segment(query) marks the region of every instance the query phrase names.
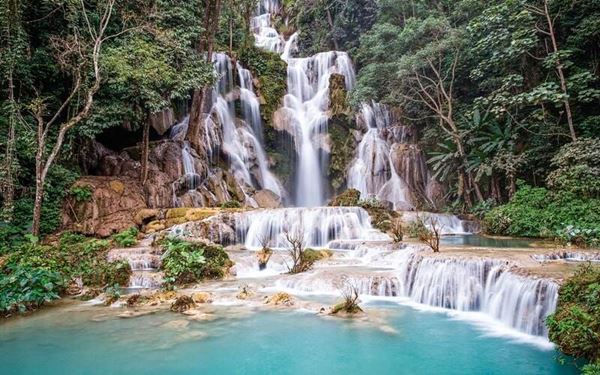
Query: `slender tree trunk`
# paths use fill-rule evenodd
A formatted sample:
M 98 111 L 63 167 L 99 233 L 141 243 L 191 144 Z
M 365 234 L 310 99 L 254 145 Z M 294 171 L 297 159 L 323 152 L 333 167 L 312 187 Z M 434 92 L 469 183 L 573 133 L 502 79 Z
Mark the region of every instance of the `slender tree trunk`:
M 204 103 L 208 92 L 209 87 L 194 89 L 187 134 L 186 132 L 186 138 L 199 155 L 205 155 L 206 152 L 201 135 L 201 131 L 203 124 Z M 205 0 L 205 7 L 204 32 L 197 49 L 201 52 L 206 52 L 206 62 L 212 63 L 212 56 L 214 39 L 219 19 L 221 0 Z
M 548 26 L 548 34 L 551 40 L 553 52 L 556 54 L 555 63 L 557 74 L 559 78 L 561 90 L 565 96 L 563 102 L 565 109 L 567 120 L 572 141 L 576 141 L 577 139 L 576 133 L 574 127 L 571 108 L 568 96 L 567 82 L 565 76 L 562 63 L 558 55 L 559 50 L 554 27 L 554 21 L 550 14 L 548 4 L 548 0 L 544 0 L 544 13 Z
M 328 23 L 331 28 L 332 31 L 334 27 L 333 19 L 330 12 L 329 8 L 327 8 L 327 17 Z M 337 41 L 334 37 L 330 38 L 332 39 L 334 46 L 334 47 L 336 51 L 340 49 L 339 48 Z
M 149 143 L 150 121 L 149 116 L 145 122 L 143 127 L 142 144 L 141 161 L 140 182 L 143 188 L 146 183 L 148 176 Z
M 33 212 L 32 232 L 33 236 L 39 237 L 40 233 L 41 211 L 43 201 L 44 187 L 45 180 L 43 171 L 44 169 L 44 164 L 43 157 L 45 146 L 45 134 L 42 120 L 38 117 L 37 138 L 38 143 L 35 158 L 35 194 Z
M 8 85 L 10 113 L 8 117 L 9 127 L 7 136 L 7 140 L 5 156 L 5 173 L 3 184 L 3 199 L 5 218 L 10 221 L 13 215 L 15 189 L 14 172 L 14 160 L 15 138 L 16 115 L 15 117 L 16 105 L 14 95 L 13 68 L 11 65 L 8 74 Z

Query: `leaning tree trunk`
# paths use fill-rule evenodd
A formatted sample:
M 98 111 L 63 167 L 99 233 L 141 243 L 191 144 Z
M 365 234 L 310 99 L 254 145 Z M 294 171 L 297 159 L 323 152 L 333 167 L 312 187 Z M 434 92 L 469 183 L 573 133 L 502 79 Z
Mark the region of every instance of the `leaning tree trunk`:
M 203 116 L 205 112 L 204 104 L 206 99 L 209 88 L 199 88 L 194 91 L 188 126 L 188 130 L 186 134 L 186 138 L 199 155 L 206 155 L 204 141 L 202 138 Z M 206 52 L 206 61 L 210 64 L 212 61 L 213 44 L 218 24 L 220 10 L 221 0 L 205 0 L 205 7 L 204 32 L 198 47 L 198 52 Z

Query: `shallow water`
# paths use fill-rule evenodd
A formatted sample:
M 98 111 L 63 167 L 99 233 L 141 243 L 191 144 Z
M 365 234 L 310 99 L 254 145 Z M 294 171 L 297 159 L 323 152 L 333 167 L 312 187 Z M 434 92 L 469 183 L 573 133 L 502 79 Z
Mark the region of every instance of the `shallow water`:
M 472 235 L 456 235 L 442 236 L 440 242 L 443 245 L 466 246 L 493 248 L 528 248 L 533 247 L 540 242 L 532 239 L 522 238 L 502 238 L 490 237 L 474 234 Z
M 171 313 L 160 313 L 136 318 L 124 319 L 106 315 L 106 309 L 100 308 L 92 312 L 66 312 L 62 309 L 53 309 L 25 319 L 17 319 L 0 325 L 0 361 L 2 374 L 183 374 L 466 374 L 576 374 L 575 368 L 558 365 L 555 350 L 543 350 L 533 345 L 511 342 L 503 338 L 486 336 L 472 325 L 443 314 L 418 311 L 406 306 L 377 302 L 377 307 L 368 304 L 368 309 L 375 309 L 387 319 L 386 329 L 341 319 L 318 317 L 308 313 L 262 311 L 250 314 L 236 314 L 230 309 L 217 313 L 224 318 L 209 322 L 187 322 L 184 316 Z

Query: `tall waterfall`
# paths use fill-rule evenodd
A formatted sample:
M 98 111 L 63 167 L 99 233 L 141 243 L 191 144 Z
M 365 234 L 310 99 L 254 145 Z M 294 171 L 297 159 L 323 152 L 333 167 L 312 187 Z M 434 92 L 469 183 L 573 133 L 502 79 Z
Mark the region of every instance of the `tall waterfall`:
M 358 147 L 358 153 L 348 172 L 348 187 L 358 189 L 361 193 L 361 199 L 374 197 L 379 200 L 391 202 L 395 209 L 413 209 L 414 205 L 411 198 L 410 189 L 406 182 L 399 176 L 393 163 L 392 150 L 389 143 L 384 136 L 385 132 L 393 131 L 391 127 L 391 116 L 387 107 L 378 103 L 367 104 L 363 102 L 360 113 L 367 129 Z M 406 133 L 401 133 L 393 139 L 402 142 L 406 142 Z
M 350 58 L 345 52 L 333 51 L 319 53 L 313 56 L 304 58 L 294 58 L 290 57 L 294 42 L 297 38 L 296 33 L 286 42 L 271 25 L 271 13 L 277 9 L 276 2 L 261 2 L 259 10 L 268 12 L 253 18 L 252 25 L 257 46 L 279 53 L 287 63 L 287 82 L 288 90 L 283 102 L 283 106 L 294 120 L 295 147 L 298 157 L 298 163 L 296 169 L 296 179 L 295 202 L 297 206 L 310 207 L 322 205 L 325 201 L 325 176 L 324 169 L 327 163 L 322 156 L 321 145 L 327 133 L 327 113 L 329 102 L 329 78 L 334 73 L 344 75 L 346 89 L 351 90 L 355 83 L 355 72 Z

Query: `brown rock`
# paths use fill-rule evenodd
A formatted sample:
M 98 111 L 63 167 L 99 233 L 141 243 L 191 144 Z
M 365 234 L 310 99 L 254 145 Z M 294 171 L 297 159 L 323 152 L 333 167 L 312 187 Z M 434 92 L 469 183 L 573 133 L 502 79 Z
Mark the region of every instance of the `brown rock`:
M 125 178 L 121 179 L 116 179 L 112 177 L 86 176 L 77 181 L 74 186 L 86 186 L 92 190 L 92 197 L 88 200 L 79 202 L 72 198 L 67 199 L 64 206 L 62 219 L 63 227 L 84 234 L 105 237 L 136 225 L 135 214 L 140 210 L 146 207 L 143 194 L 137 181 Z
M 256 192 L 253 197 L 256 202 L 260 208 L 278 208 L 282 206 L 281 197 L 271 191 L 267 189 L 263 189 Z

